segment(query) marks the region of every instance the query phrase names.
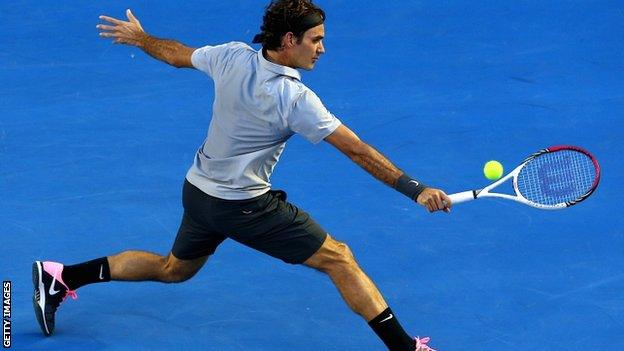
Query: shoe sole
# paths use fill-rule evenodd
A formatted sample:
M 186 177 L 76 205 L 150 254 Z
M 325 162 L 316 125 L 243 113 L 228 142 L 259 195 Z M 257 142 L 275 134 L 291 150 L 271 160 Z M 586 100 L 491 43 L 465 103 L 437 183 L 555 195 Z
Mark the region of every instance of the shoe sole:
M 36 318 L 42 331 L 45 336 L 50 336 L 52 331 L 49 331 L 44 315 L 45 311 L 46 295 L 45 288 L 42 279 L 42 263 L 39 261 L 35 261 L 32 266 L 32 277 L 34 289 L 33 300 L 33 306 Z M 37 291 L 39 294 L 39 301 L 37 298 Z

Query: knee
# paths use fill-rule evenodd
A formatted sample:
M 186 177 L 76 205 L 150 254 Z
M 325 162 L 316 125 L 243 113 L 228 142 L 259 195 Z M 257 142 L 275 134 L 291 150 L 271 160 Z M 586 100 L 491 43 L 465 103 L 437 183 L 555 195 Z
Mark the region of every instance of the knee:
M 337 242 L 333 249 L 331 253 L 327 258 L 324 263 L 321 267 L 321 270 L 329 274 L 339 273 L 343 273 L 346 271 L 350 271 L 358 267 L 352 252 L 350 248 L 347 244 L 341 242 Z
M 180 283 L 188 280 L 193 277 L 195 272 L 190 272 L 175 266 L 169 261 L 165 260 L 163 267 L 162 273 L 162 281 L 166 283 Z
M 355 264 L 355 260 L 352 252 L 350 248 L 347 244 L 340 242 L 337 246 L 337 263 L 343 265 L 353 265 Z

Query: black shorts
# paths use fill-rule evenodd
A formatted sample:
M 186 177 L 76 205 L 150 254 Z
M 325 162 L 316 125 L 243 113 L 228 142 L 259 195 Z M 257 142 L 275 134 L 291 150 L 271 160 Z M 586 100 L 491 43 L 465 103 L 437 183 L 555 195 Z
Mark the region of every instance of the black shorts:
M 257 250 L 292 264 L 302 263 L 309 258 L 322 246 L 327 234 L 308 214 L 286 201 L 286 193 L 282 191 L 272 191 L 248 200 L 225 200 L 208 195 L 185 180 L 183 190 L 184 215 L 171 252 L 177 258 L 187 260 L 213 254 L 220 243 L 229 238 Z

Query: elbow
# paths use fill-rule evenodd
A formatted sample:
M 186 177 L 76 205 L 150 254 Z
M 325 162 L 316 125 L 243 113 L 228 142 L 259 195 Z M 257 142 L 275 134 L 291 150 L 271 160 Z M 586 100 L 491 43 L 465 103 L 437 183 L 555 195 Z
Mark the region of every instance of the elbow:
M 173 56 L 168 58 L 167 63 L 176 68 L 188 68 L 193 67 L 190 58 L 190 56 L 188 57 L 181 55 L 171 55 Z
M 170 64 L 170 65 L 174 67 L 179 69 L 180 68 L 185 68 L 186 66 L 185 64 L 179 61 L 173 61 L 168 63 Z

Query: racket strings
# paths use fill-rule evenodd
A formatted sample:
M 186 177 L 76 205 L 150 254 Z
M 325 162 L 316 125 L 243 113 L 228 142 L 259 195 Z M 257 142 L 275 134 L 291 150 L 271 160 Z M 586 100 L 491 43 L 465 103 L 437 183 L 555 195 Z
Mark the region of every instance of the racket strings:
M 518 191 L 528 200 L 542 205 L 553 205 L 578 200 L 588 193 L 592 187 L 596 176 L 596 170 L 591 158 L 583 153 L 572 150 L 562 150 L 542 154 L 531 160 L 524 166 L 518 175 L 517 182 Z

